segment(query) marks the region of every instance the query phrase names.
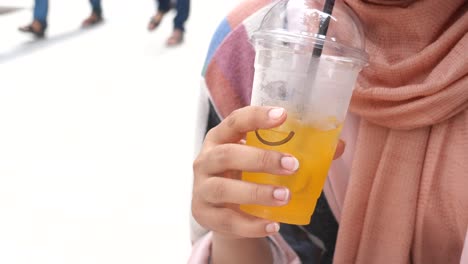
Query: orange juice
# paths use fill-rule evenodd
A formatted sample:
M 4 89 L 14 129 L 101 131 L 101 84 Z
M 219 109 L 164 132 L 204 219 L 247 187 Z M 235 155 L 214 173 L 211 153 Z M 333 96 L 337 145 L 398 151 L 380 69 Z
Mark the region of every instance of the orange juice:
M 306 124 L 294 118 L 290 118 L 281 126 L 277 128 L 268 130 L 259 130 L 255 132 L 249 132 L 247 136 L 247 145 L 265 149 L 273 150 L 294 155 L 299 161 L 300 166 L 298 170 L 295 174 L 288 176 L 273 175 L 264 173 L 260 173 L 244 172 L 242 176 L 243 180 L 256 183 L 288 187 L 291 194 L 291 199 L 287 205 L 278 207 L 272 207 L 256 205 L 241 205 L 241 210 L 255 216 L 279 222 L 302 225 L 308 224 L 315 207 L 316 202 L 320 195 L 330 166 L 332 161 L 342 126 L 338 124 L 335 118 L 330 118 L 321 122 L 312 122 L 312 124 Z

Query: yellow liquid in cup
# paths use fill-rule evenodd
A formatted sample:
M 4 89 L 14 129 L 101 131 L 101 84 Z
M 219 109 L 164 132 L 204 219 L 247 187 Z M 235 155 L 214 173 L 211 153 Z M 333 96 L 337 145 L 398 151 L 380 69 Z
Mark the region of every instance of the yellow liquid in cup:
M 277 142 L 287 138 L 291 131 L 295 133 L 291 140 L 282 145 L 276 146 L 270 146 L 263 143 L 259 140 L 254 131 L 247 134 L 247 145 L 265 149 L 273 150 L 293 155 L 299 160 L 300 166 L 298 170 L 295 174 L 287 176 L 283 176 L 260 173 L 244 172 L 242 176 L 242 180 L 263 184 L 288 187 L 291 193 L 291 199 L 287 205 L 278 207 L 272 207 L 257 205 L 240 205 L 241 210 L 252 215 L 278 222 L 301 225 L 305 225 L 309 223 L 317 201 L 320 195 L 328 173 L 335 151 L 342 125 L 337 122 L 335 118 L 330 118 L 318 124 L 305 124 L 296 119 L 288 117 L 285 123 L 278 128 L 267 130 L 259 130 L 258 133 L 263 141 L 273 142 Z

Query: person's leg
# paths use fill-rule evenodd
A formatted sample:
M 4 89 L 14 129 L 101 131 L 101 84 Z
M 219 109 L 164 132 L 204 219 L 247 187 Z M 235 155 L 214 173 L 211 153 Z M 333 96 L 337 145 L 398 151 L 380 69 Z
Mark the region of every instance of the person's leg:
M 34 10 L 34 14 L 33 16 L 35 21 L 37 21 L 41 23 L 44 30 L 47 26 L 47 22 L 48 8 L 48 0 L 35 0 Z
M 185 23 L 187 20 L 189 15 L 190 5 L 190 0 L 177 0 L 176 7 L 177 14 L 175 18 L 174 19 L 174 28 L 173 32 L 167 41 L 167 45 L 170 46 L 178 45 L 178 44 L 182 43 L 184 35 L 185 29 Z
M 171 7 L 170 4 L 170 0 L 157 0 L 157 10 L 156 14 L 152 17 L 151 18 L 147 28 L 148 28 L 149 31 L 151 31 L 157 28 L 161 22 L 165 14 L 169 11 Z
M 157 8 L 159 12 L 166 13 L 170 10 L 171 6 L 169 5 L 171 5 L 170 0 L 157 0 L 158 4 L 158 8 Z
M 102 22 L 102 13 L 101 0 L 89 0 L 90 3 L 92 8 L 92 11 L 89 17 L 85 19 L 82 23 L 82 27 L 86 28 L 97 24 L 101 22 Z
M 190 7 L 190 0 L 177 0 L 176 5 L 176 9 L 177 13 L 174 19 L 174 29 L 178 29 L 182 31 L 185 31 L 185 23 L 187 20 L 189 15 Z
M 92 7 L 92 12 L 97 15 L 101 17 L 102 17 L 102 13 L 101 0 L 90 0 L 90 3 Z
M 19 27 L 19 31 L 28 33 L 32 33 L 36 37 L 40 38 L 44 37 L 45 30 L 47 26 L 48 3 L 48 0 L 35 0 L 34 6 L 33 21 L 32 23 L 25 26 Z

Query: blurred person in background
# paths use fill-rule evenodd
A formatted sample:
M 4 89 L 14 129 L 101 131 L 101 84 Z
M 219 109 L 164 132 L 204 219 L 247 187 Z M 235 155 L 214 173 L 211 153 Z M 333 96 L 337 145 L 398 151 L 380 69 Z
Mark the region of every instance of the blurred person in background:
M 182 43 L 184 38 L 185 28 L 184 26 L 189 16 L 190 2 L 189 0 L 177 0 L 175 4 L 175 8 L 177 13 L 174 19 L 174 29 L 171 35 L 168 39 L 166 43 L 169 46 L 174 46 Z M 157 0 L 158 4 L 157 12 L 151 19 L 148 25 L 148 30 L 151 31 L 155 30 L 160 24 L 163 18 L 167 12 L 171 9 L 172 5 L 171 0 Z
M 48 9 L 49 5 L 48 0 L 35 0 L 34 8 L 33 21 L 31 24 L 24 26 L 19 28 L 19 31 L 33 34 L 34 36 L 40 38 L 44 37 L 48 25 L 47 22 Z M 89 17 L 85 19 L 82 23 L 82 27 L 88 27 L 97 24 L 103 20 L 102 15 L 101 0 L 90 0 L 92 11 Z

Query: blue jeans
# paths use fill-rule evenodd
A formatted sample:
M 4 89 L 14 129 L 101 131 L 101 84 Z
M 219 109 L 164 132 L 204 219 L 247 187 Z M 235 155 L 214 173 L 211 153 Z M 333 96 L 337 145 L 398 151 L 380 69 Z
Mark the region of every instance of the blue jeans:
M 35 20 L 39 21 L 43 26 L 44 30 L 47 26 L 47 22 L 48 6 L 48 0 L 35 0 L 34 11 L 34 16 L 33 14 L 34 20 Z
M 175 18 L 174 19 L 174 29 L 179 29 L 183 31 L 185 31 L 185 26 L 184 28 L 185 23 L 187 20 L 189 15 L 190 5 L 190 0 L 177 0 L 176 3 L 176 11 L 177 13 Z M 158 6 L 158 10 L 165 13 L 165 12 L 169 11 L 171 7 L 170 4 L 170 0 L 158 0 L 159 5 Z
M 48 4 L 48 0 L 35 0 L 34 11 L 34 20 L 38 21 L 43 25 L 44 29 L 47 27 Z M 102 15 L 101 0 L 90 0 L 93 12 L 99 15 L 100 16 Z
M 90 3 L 92 7 L 92 12 L 98 15 L 98 16 L 102 16 L 101 0 L 90 0 Z

